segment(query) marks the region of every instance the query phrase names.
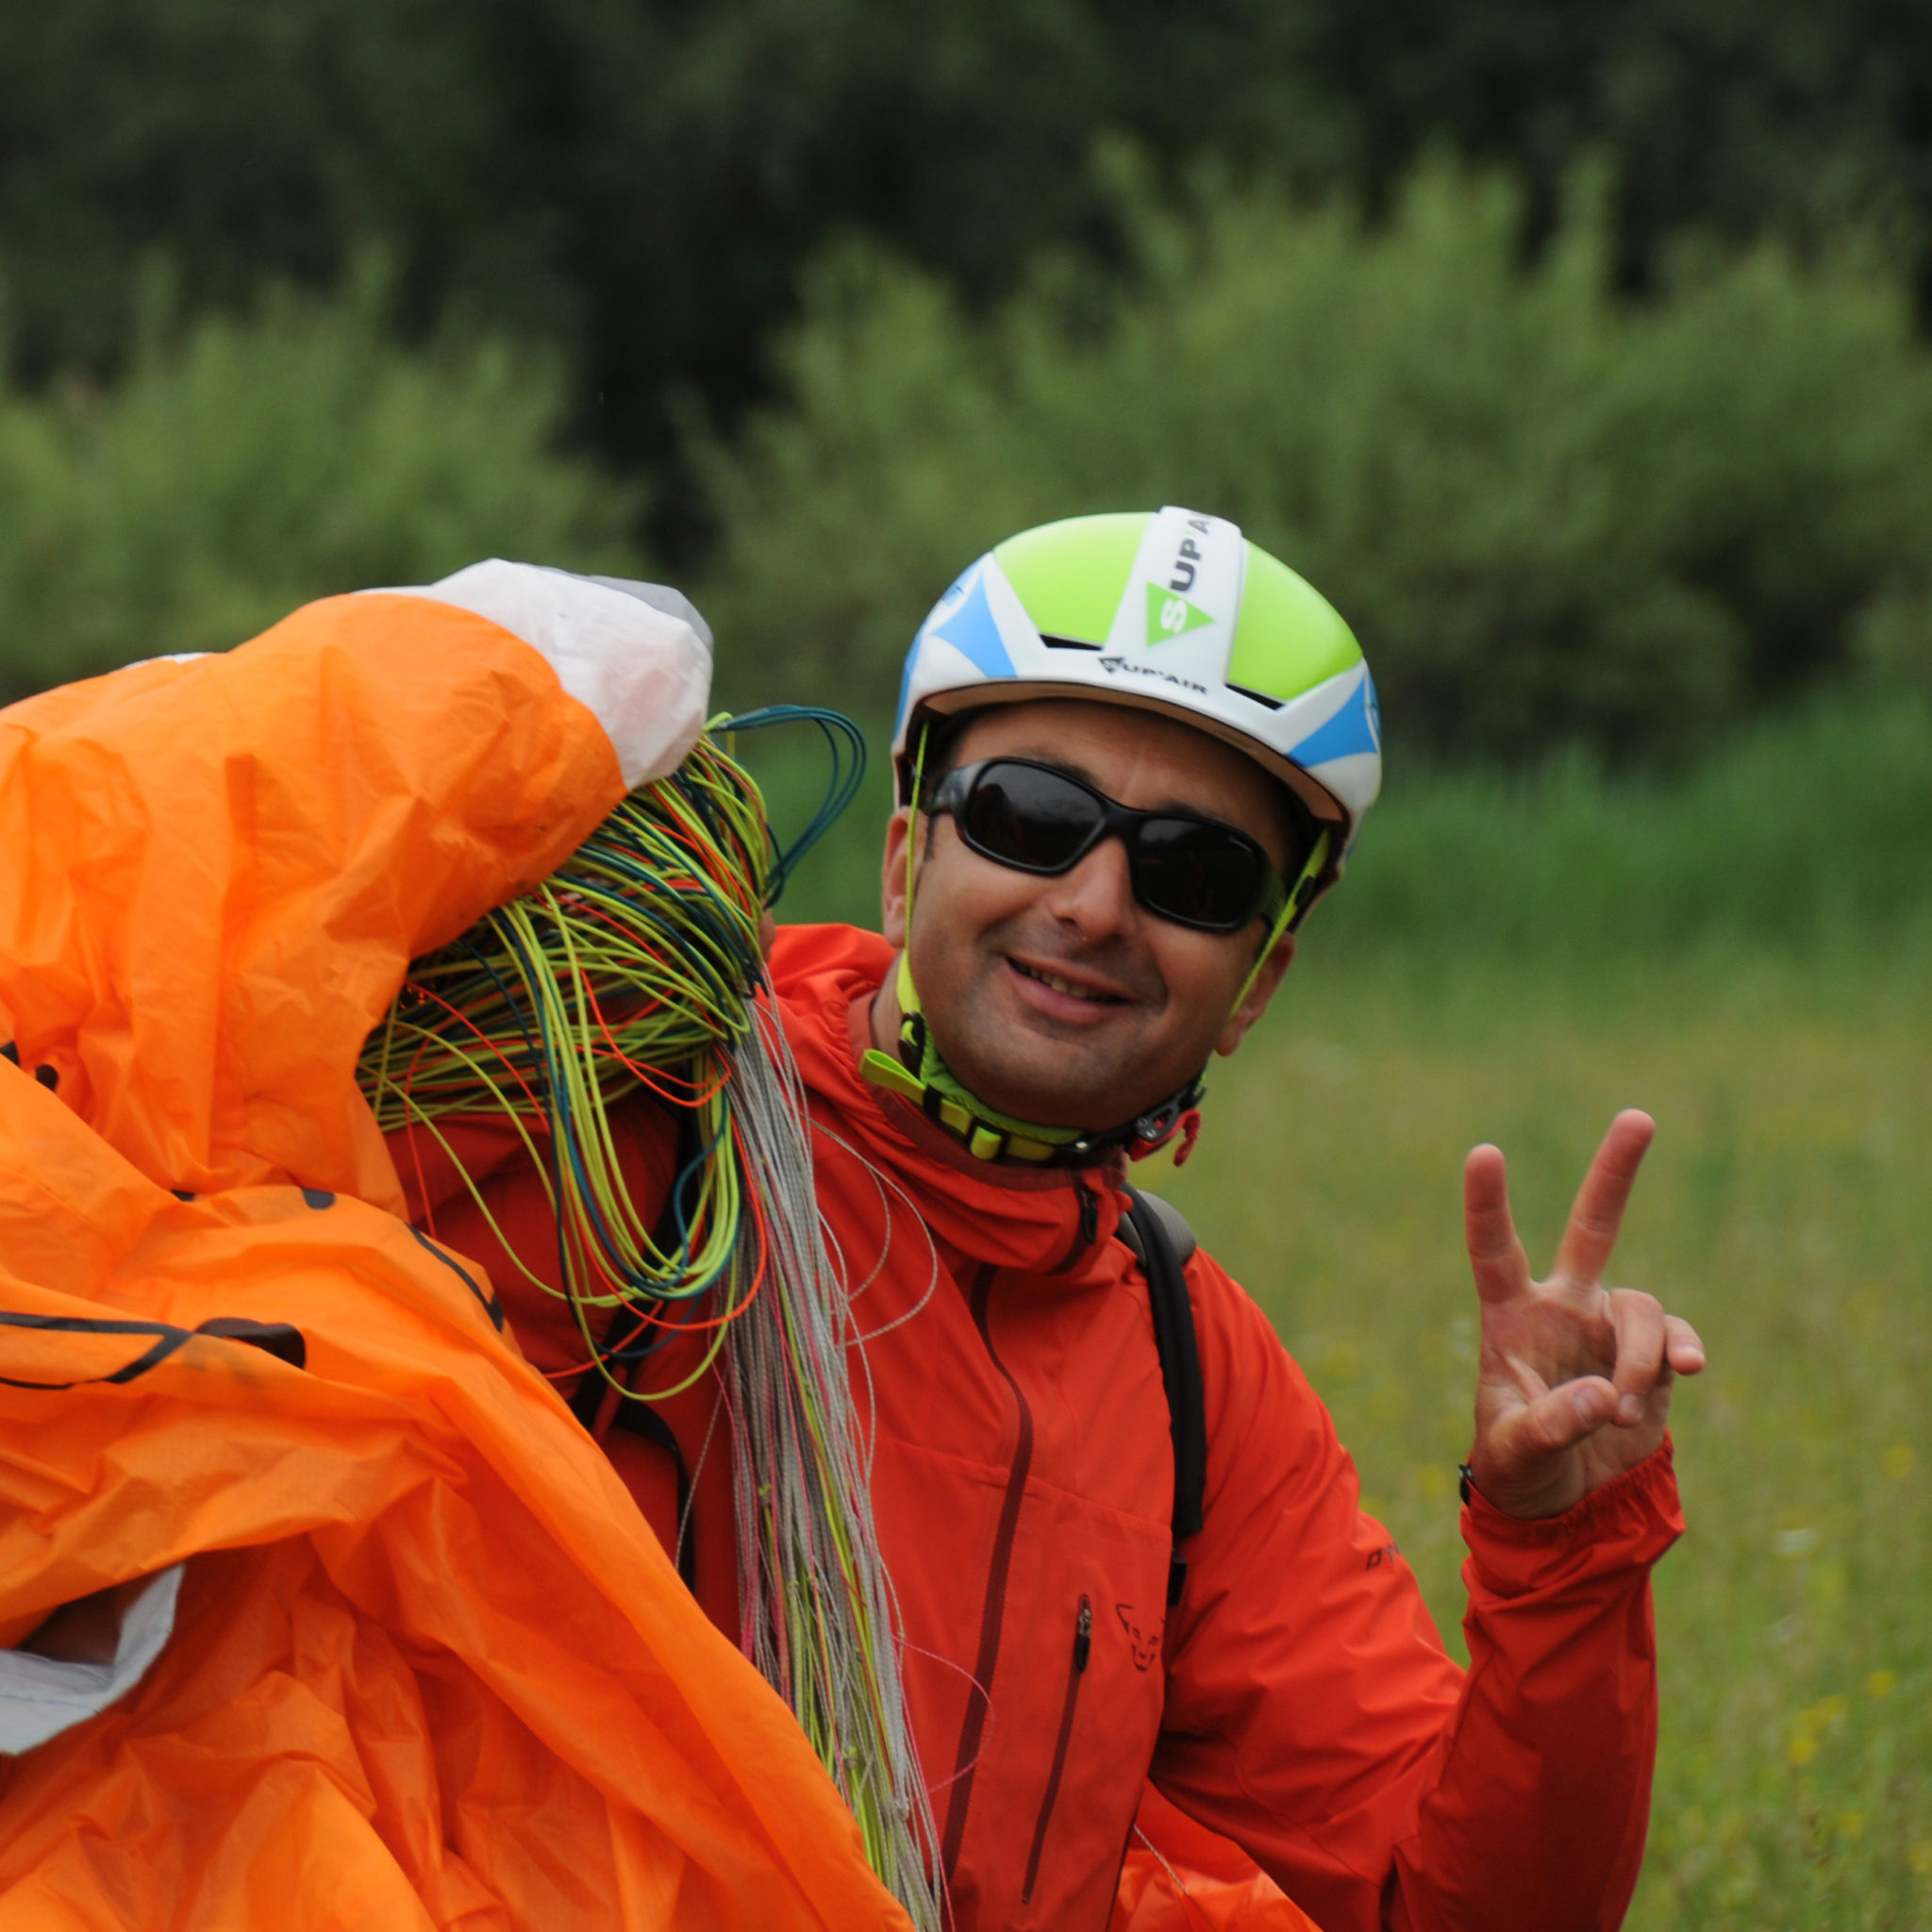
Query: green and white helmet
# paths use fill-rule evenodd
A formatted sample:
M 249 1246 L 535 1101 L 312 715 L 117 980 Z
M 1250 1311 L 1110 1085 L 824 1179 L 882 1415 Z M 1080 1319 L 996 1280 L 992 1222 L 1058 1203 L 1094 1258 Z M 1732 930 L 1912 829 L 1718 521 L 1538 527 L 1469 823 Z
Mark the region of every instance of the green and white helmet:
M 900 804 L 909 800 L 919 724 L 933 718 L 1035 697 L 1073 697 L 1147 708 L 1174 717 L 1234 744 L 1291 787 L 1337 835 L 1316 892 L 1334 881 L 1381 783 L 1380 725 L 1374 689 L 1359 646 L 1342 618 L 1309 584 L 1224 520 L 1170 506 L 1159 511 L 1086 516 L 1045 525 L 1016 535 L 970 565 L 941 599 L 916 634 L 905 664 L 892 748 Z

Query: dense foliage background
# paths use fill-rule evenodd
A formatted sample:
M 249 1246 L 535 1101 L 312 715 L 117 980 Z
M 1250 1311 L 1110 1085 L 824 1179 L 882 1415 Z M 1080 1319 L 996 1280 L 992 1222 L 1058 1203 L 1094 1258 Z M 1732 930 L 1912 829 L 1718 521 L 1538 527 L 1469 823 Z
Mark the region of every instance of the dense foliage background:
M 1314 192 L 1339 189 L 1379 208 L 1432 146 L 1506 165 L 1530 185 L 1533 248 L 1577 158 L 1599 154 L 1614 166 L 1614 267 L 1620 288 L 1650 288 L 1675 237 L 1689 227 L 1745 240 L 1771 228 L 1813 237 L 1874 214 L 1890 224 L 1922 283 L 1932 199 L 1932 14 L 1884 0 L 48 0 L 8 9 L 0 30 L 0 249 L 9 265 L 18 357 L 28 372 L 116 366 L 133 341 L 141 258 L 158 248 L 179 262 L 192 302 L 245 303 L 266 272 L 330 286 L 373 236 L 393 250 L 407 325 L 432 328 L 454 306 L 494 327 L 558 342 L 574 365 L 573 425 L 625 465 L 667 449 L 666 386 L 691 383 L 728 418 L 759 385 L 758 348 L 792 304 L 799 268 L 841 232 L 872 234 L 975 301 L 1011 290 L 1043 245 L 1107 246 L 1111 199 L 1089 163 L 1101 134 L 1133 136 L 1170 183 L 1206 153 Z
M 1204 187 L 1178 208 L 1132 205 L 1132 273 L 1123 289 L 1064 259 L 979 318 L 933 277 L 856 246 L 821 263 L 779 358 L 785 402 L 758 410 L 698 465 L 719 530 L 708 587 L 724 632 L 762 649 L 756 675 L 887 691 L 909 630 L 962 562 L 1010 531 L 1058 514 L 1160 500 L 1213 505 L 1325 589 L 1367 641 L 1395 742 L 1457 756 L 1524 756 L 1580 740 L 1614 756 L 1690 751 L 1734 717 L 1838 671 L 1910 657 L 1932 558 L 1932 371 L 1895 281 L 1856 249 L 1803 268 L 1777 246 L 1684 260 L 1666 298 L 1634 306 L 1608 291 L 1607 218 L 1582 194 L 1530 269 L 1513 259 L 1523 199 L 1505 183 L 1434 169 L 1410 178 L 1385 222 L 1367 231 L 1345 206 L 1303 210 L 1274 192 Z
M 1892 5 L 1715 0 L 1207 0 L 1190 8 L 1094 0 L 58 0 L 0 23 L 0 277 L 10 387 L 0 402 L 0 692 L 166 648 L 229 643 L 305 594 L 428 575 L 493 549 L 676 575 L 717 606 L 732 695 L 796 693 L 835 674 L 863 710 L 928 600 L 982 544 L 1026 521 L 1083 508 L 1186 499 L 1236 517 L 1326 589 L 1371 645 L 1400 741 L 1458 755 L 1529 757 L 1578 741 L 1614 758 L 1683 756 L 1729 721 L 1835 675 L 1926 681 L 1932 383 L 1919 331 L 1932 269 L 1932 15 Z

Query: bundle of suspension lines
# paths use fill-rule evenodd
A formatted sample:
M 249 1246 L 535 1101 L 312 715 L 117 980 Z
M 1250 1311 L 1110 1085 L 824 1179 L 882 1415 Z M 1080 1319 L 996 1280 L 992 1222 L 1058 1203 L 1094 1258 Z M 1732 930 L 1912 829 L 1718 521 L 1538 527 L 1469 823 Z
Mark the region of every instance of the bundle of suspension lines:
M 411 967 L 405 986 L 362 1054 L 358 1078 L 382 1129 L 436 1144 L 501 1239 L 450 1130 L 479 1122 L 511 1123 L 545 1188 L 558 1229 L 558 1271 L 592 1371 L 624 1401 L 663 1401 L 720 1368 L 728 1391 L 738 1524 L 741 1647 L 788 1702 L 855 1814 L 873 1866 L 924 1932 L 941 1924 L 936 1835 L 906 1715 L 890 1583 L 878 1554 L 864 1450 L 846 1371 L 853 1319 L 819 1227 L 803 1091 L 764 986 L 759 924 L 796 862 L 851 800 L 863 775 L 863 738 L 837 712 L 775 707 L 715 723 L 676 771 L 629 795 L 555 874 Z M 782 850 L 772 843 L 760 791 L 729 749 L 737 734 L 793 721 L 816 724 L 832 755 L 825 794 L 803 832 Z M 675 1113 L 685 1156 L 662 1208 L 632 1201 L 620 1173 L 611 1110 L 643 1090 Z M 657 1345 L 692 1328 L 708 1338 L 699 1365 L 673 1386 L 635 1390 L 629 1370 Z M 515 1266 L 545 1293 L 557 1291 L 504 1241 Z

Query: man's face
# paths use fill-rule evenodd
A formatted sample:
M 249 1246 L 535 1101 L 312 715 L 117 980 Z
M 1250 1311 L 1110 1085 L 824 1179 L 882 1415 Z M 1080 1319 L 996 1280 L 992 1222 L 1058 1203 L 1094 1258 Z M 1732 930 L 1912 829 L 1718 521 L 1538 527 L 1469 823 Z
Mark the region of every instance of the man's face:
M 913 976 L 938 1047 L 958 1077 L 989 1106 L 1024 1121 L 1100 1129 L 1121 1125 L 1166 1099 L 1197 1073 L 1212 1051 L 1230 1052 L 1265 1006 L 1292 952 L 1290 940 L 1276 945 L 1237 1014 L 1230 1010 L 1267 932 L 1259 917 L 1233 936 L 1198 932 L 1148 911 L 1132 896 L 1126 850 L 1118 839 L 1105 840 L 1064 874 L 1048 878 L 1006 868 L 965 846 L 949 816 L 921 824 L 910 948 Z M 1056 700 L 991 708 L 971 721 L 954 749 L 956 765 L 1008 755 L 1064 769 L 1132 808 L 1180 810 L 1236 825 L 1260 841 L 1280 869 L 1286 840 L 1272 782 L 1245 755 L 1196 729 L 1150 712 L 1080 701 Z M 884 871 L 886 937 L 904 945 L 907 814 L 900 812 L 889 831 Z

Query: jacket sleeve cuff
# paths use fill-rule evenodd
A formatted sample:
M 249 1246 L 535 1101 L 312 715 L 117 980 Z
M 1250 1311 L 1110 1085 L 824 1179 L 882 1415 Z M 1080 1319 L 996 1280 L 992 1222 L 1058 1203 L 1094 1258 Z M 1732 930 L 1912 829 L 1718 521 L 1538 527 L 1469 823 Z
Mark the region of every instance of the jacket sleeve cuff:
M 1503 1512 L 1474 1491 L 1462 1512 L 1461 1531 L 1471 1553 L 1471 1586 L 1492 1597 L 1510 1598 L 1606 1577 L 1623 1570 L 1650 1568 L 1664 1555 L 1685 1527 L 1674 1474 L 1673 1446 L 1668 1435 L 1659 1448 L 1644 1460 L 1555 1517 L 1526 1520 Z

